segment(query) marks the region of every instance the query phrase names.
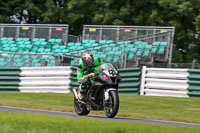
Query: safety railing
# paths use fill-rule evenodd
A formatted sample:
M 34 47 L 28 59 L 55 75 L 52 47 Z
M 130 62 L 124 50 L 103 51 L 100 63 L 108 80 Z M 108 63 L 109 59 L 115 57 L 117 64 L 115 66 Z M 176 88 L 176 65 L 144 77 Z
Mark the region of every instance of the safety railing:
M 68 37 L 68 25 L 48 24 L 0 24 L 0 38 L 5 37 L 13 37 L 14 39 L 21 38 L 31 38 L 29 39 L 38 38 L 42 38 L 49 39 L 53 38 L 58 39 L 62 39 L 65 44 L 67 43 Z

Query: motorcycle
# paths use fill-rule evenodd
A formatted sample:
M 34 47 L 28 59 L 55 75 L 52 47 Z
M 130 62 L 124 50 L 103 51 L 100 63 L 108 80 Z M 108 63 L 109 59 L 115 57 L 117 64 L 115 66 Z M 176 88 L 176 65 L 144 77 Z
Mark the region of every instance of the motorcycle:
M 85 96 L 83 100 L 79 100 L 78 96 L 77 89 L 73 89 L 72 91 L 74 95 L 74 105 L 75 111 L 78 115 L 82 116 L 83 115 L 88 115 L 91 110 L 104 110 L 105 113 L 108 118 L 114 118 L 118 112 L 119 106 L 119 98 L 117 88 L 118 90 L 118 84 L 120 80 L 120 77 L 118 71 L 114 68 L 112 64 L 108 63 L 105 63 L 101 65 L 97 67 L 96 67 L 94 71 L 95 75 L 91 80 L 90 88 L 87 90 Z

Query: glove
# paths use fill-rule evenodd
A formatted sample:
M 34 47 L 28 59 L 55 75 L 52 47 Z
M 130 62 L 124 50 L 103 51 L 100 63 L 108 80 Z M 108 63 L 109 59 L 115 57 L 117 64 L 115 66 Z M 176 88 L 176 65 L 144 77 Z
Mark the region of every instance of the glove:
M 86 79 L 89 79 L 95 76 L 95 74 L 93 73 L 88 74 L 86 75 Z

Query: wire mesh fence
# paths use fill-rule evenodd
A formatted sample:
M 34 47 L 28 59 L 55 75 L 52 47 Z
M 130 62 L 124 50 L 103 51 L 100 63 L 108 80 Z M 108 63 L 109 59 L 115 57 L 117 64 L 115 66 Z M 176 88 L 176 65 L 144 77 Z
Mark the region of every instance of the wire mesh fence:
M 5 37 L 13 37 L 14 39 L 21 38 L 30 38 L 31 40 L 34 38 L 43 38 L 47 39 L 47 40 L 52 38 L 57 39 L 62 39 L 65 44 L 67 43 L 68 39 L 68 25 L 49 24 L 0 24 L 0 38 Z

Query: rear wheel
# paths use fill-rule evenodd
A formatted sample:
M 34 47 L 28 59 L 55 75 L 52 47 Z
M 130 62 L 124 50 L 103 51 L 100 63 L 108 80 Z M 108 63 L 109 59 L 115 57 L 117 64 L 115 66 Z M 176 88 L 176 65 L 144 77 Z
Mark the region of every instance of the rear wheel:
M 87 109 L 86 105 L 80 102 L 75 98 L 74 99 L 74 104 L 75 112 L 79 115 L 83 116 L 84 115 L 88 115 L 90 111 L 88 110 Z
M 109 94 L 109 99 L 108 100 L 104 102 L 104 111 L 107 117 L 111 118 L 115 117 L 118 112 L 119 106 L 119 97 L 117 91 L 110 91 Z

